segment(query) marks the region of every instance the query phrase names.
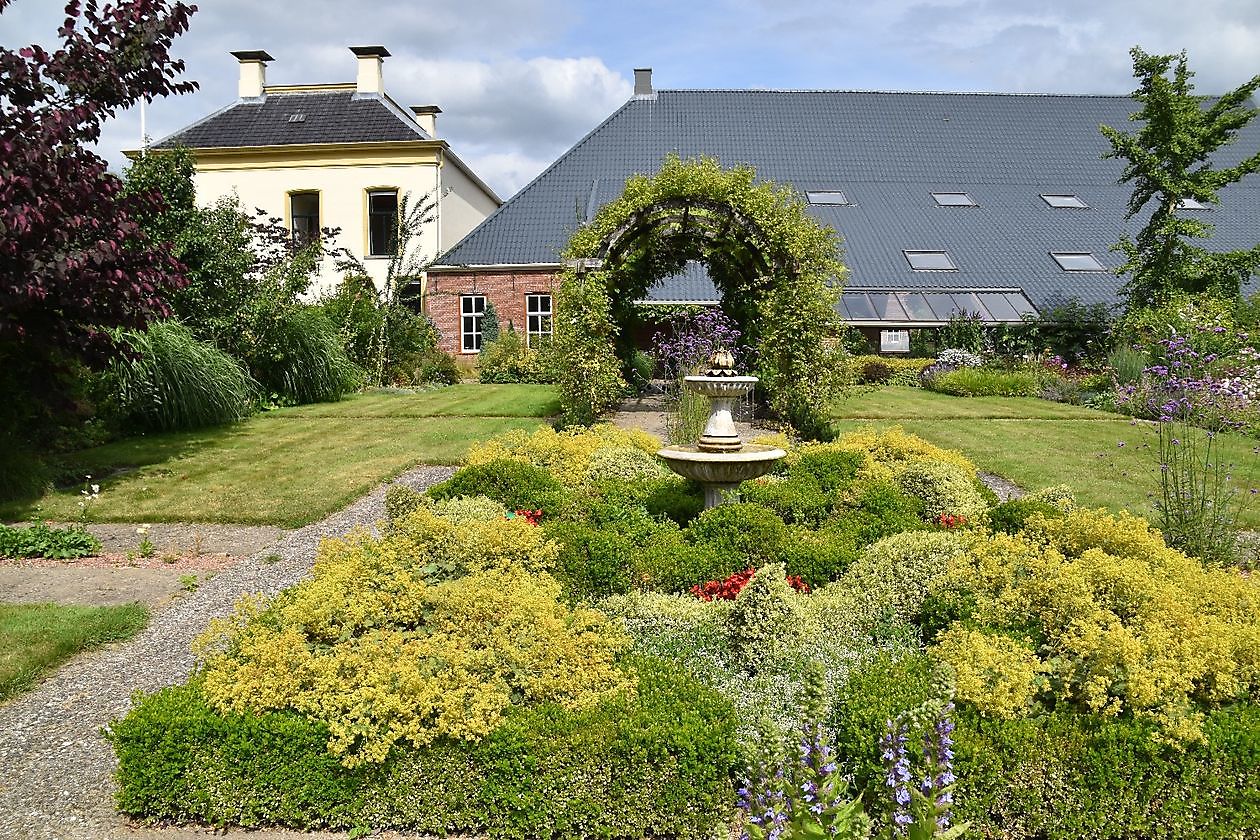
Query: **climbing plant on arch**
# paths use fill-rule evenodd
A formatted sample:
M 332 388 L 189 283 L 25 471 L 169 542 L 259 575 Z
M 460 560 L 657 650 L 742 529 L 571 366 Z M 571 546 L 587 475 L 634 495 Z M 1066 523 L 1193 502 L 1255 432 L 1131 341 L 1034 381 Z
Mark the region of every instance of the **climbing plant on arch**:
M 572 236 L 563 255 L 565 265 L 557 291 L 554 346 L 558 359 L 558 383 L 566 419 L 587 424 L 611 408 L 627 387 L 624 377 L 633 348 L 626 329 L 637 321 L 634 305 L 654 282 L 682 270 L 689 260 L 704 262 L 721 295 L 722 309 L 736 320 L 754 352 L 754 368 L 772 412 L 804 434 L 815 437 L 825 430 L 827 412 L 840 387 L 837 343 L 833 340 L 842 328 L 835 307 L 846 270 L 839 260 L 839 235 L 809 217 L 804 201 L 791 187 L 756 181 L 752 167 L 723 168 L 712 158 L 685 160 L 671 154 L 655 176 L 634 176 L 627 181 L 624 192 Z

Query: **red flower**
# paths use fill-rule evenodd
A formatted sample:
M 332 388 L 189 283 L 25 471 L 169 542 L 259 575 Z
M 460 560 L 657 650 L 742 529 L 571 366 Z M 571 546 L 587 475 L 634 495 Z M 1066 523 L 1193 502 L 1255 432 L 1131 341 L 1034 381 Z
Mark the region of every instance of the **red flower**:
M 702 600 L 708 602 L 716 600 L 734 600 L 755 574 L 755 569 L 749 568 L 743 571 L 735 573 L 723 580 L 712 580 L 700 585 L 695 586 L 690 590 L 693 595 Z M 788 583 L 793 589 L 804 594 L 810 592 L 810 587 L 797 575 L 789 575 L 786 579 Z

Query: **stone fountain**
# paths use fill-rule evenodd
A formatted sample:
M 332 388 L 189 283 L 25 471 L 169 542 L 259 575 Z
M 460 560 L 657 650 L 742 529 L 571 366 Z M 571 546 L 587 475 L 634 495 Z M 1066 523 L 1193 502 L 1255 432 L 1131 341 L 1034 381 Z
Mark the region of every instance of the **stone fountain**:
M 784 450 L 766 445 L 744 444 L 738 433 L 731 412 L 732 404 L 751 389 L 759 381 L 757 377 L 736 374 L 732 354 L 723 350 L 715 354 L 710 361 L 710 367 L 699 374 L 684 377 L 684 387 L 711 398 L 713 408 L 702 435 L 695 445 L 672 445 L 659 450 L 658 454 L 675 473 L 701 483 L 704 488 L 706 510 L 737 497 L 737 488 L 744 481 L 758 477 L 770 471 L 786 454 Z

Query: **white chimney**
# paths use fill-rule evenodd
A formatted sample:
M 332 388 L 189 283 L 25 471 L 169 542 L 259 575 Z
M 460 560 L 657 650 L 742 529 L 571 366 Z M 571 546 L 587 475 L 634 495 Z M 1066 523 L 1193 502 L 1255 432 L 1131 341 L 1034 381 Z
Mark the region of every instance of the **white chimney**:
M 410 106 L 417 122 L 426 133 L 431 137 L 436 139 L 436 122 L 437 114 L 441 113 L 440 107 L 433 105 L 426 106 Z
M 239 62 L 238 96 L 242 99 L 258 99 L 264 97 L 266 82 L 265 74 L 266 63 L 275 60 L 267 52 L 259 50 L 252 51 L 235 51 L 231 53 Z
M 360 46 L 348 48 L 357 58 L 358 66 L 356 84 L 356 93 L 361 94 L 384 94 L 382 70 L 383 59 L 390 56 L 389 50 L 382 46 Z

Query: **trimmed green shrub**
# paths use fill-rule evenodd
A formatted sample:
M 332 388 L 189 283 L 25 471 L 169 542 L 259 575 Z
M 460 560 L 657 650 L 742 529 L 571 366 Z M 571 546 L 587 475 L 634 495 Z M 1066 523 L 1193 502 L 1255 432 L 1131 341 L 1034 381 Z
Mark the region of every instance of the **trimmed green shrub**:
M 702 513 L 704 509 L 703 493 L 699 485 L 692 482 L 669 479 L 648 482 L 649 491 L 643 500 L 644 506 L 651 515 L 658 517 L 664 516 L 681 526 L 686 526 Z
M 240 363 L 211 344 L 198 340 L 188 328 L 176 320 L 153 322 L 146 331 L 123 331 L 118 338 L 124 350 L 111 362 L 109 379 L 121 422 L 146 430 L 167 431 L 233 423 L 257 411 L 260 387 Z
M 817 587 L 840 578 L 858 557 L 859 551 L 851 533 L 825 530 L 820 532 L 801 527 L 792 527 L 790 531 L 790 537 L 781 545 L 780 556 L 789 575 L 796 575 L 812 587 Z
M 328 727 L 289 712 L 220 715 L 210 708 L 198 682 L 135 698 L 132 709 L 123 719 L 114 721 L 107 733 L 119 760 L 117 805 L 124 814 L 160 820 L 253 826 L 279 824 L 303 828 L 348 826 L 355 823 L 362 789 L 362 776 L 346 769 L 327 749 Z
M 961 368 L 939 374 L 925 381 L 925 385 L 931 390 L 956 396 L 972 397 L 983 396 L 1037 396 L 1040 388 L 1039 377 L 1033 371 L 1017 370 L 995 370 L 984 368 Z
M 958 533 L 928 531 L 924 532 L 908 532 L 891 536 L 869 547 L 847 572 L 840 584 L 857 596 L 906 621 L 914 621 L 917 617 L 923 600 L 947 574 L 951 560 L 967 551 L 966 539 Z
M 705 511 L 690 524 L 684 533 L 689 543 L 706 547 L 724 557 L 730 558 L 733 572 L 752 567 L 757 568 L 778 558 L 780 548 L 788 536 L 787 527 L 774 511 L 760 505 L 745 503 L 732 503 L 718 506 Z
M 923 501 L 923 518 L 929 522 L 937 522 L 943 515 L 964 516 L 968 522 L 974 522 L 984 515 L 988 507 L 985 500 L 977 490 L 974 477 L 955 465 L 938 461 L 921 460 L 910 463 L 895 476 L 896 483 L 905 493 Z
M 631 588 L 632 572 L 628 559 L 637 553 L 636 544 L 628 537 L 610 530 L 595 528 L 583 523 L 553 521 L 545 523 L 544 529 L 548 538 L 557 542 L 561 547 L 553 574 L 563 585 L 567 594 L 574 599 L 589 599 L 628 592 Z
M 327 728 L 291 713 L 219 715 L 210 708 L 196 682 L 138 698 L 131 713 L 111 726 L 109 737 L 119 758 L 117 802 L 124 814 L 161 820 L 251 826 L 274 824 L 305 828 L 377 827 L 442 834 L 452 831 L 513 840 L 561 837 L 707 837 L 732 804 L 731 776 L 737 758 L 732 705 L 675 667 L 649 659 L 634 662 L 639 691 L 611 697 L 586 710 L 567 711 L 555 704 L 509 713 L 502 724 L 481 741 L 439 741 L 422 749 L 395 749 L 383 765 L 349 770 L 326 751 Z
M 430 488 L 426 493 L 433 499 L 445 499 L 461 496 L 484 496 L 501 503 L 509 510 L 528 509 L 540 509 L 549 514 L 564 506 L 566 493 L 559 482 L 546 470 L 518 461 L 499 459 L 480 465 L 463 467 L 449 479 Z
M 744 482 L 739 489 L 742 501 L 772 510 L 787 523 L 818 527 L 832 513 L 833 497 L 825 492 L 812 477 L 791 477 L 767 476 L 755 480 Z
M 898 649 L 881 651 L 850 672 L 846 681 L 838 691 L 828 724 L 835 735 L 838 762 L 853 768 L 856 789 L 861 792 L 868 809 L 884 798 L 885 771 L 877 749 L 873 747 L 885 733 L 887 721 L 894 719 L 907 710 L 914 709 L 939 693 L 933 684 L 933 669 L 930 659 L 922 651 Z
M 1159 737 L 1158 725 L 1148 721 L 1057 711 L 1041 716 L 1012 720 L 985 718 L 971 712 L 961 711 L 955 736 L 957 756 L 956 818 L 970 821 L 981 836 L 999 836 L 1013 840 L 1128 840 L 1142 837 L 1163 840 L 1233 840 L 1252 836 L 1260 821 L 1260 707 L 1248 704 L 1210 712 L 1204 723 L 1205 741 L 1175 748 Z
M 634 447 L 614 447 L 595 451 L 591 456 L 586 480 L 593 482 L 612 480 L 629 483 L 664 478 L 671 474 L 656 456 Z
M 1029 519 L 1035 515 L 1047 518 L 1060 518 L 1065 514 L 1062 510 L 1049 502 L 1029 497 L 1025 497 L 1004 502 L 991 509 L 989 513 L 989 525 L 994 532 L 1002 532 L 1013 535 L 1023 531 Z
M 393 483 L 387 488 L 384 501 L 386 518 L 388 522 L 393 523 L 398 521 L 418 508 L 426 506 L 427 502 L 426 497 L 418 491 L 404 484 Z
M 667 592 L 686 592 L 692 587 L 710 580 L 723 579 L 733 573 L 749 568 L 745 558 L 725 554 L 710 544 L 689 542 L 680 530 L 662 529 L 641 545 L 632 560 L 634 567 L 634 582 L 637 588 L 658 589 Z
M 831 492 L 845 487 L 852 481 L 864 464 L 864 458 L 860 452 L 823 447 L 805 447 L 791 457 L 788 467 L 789 476 L 813 479 L 824 492 Z
M 907 358 L 898 356 L 852 355 L 844 360 L 845 381 L 856 384 L 876 384 L 918 387 L 920 372 L 934 362 L 933 358 Z

